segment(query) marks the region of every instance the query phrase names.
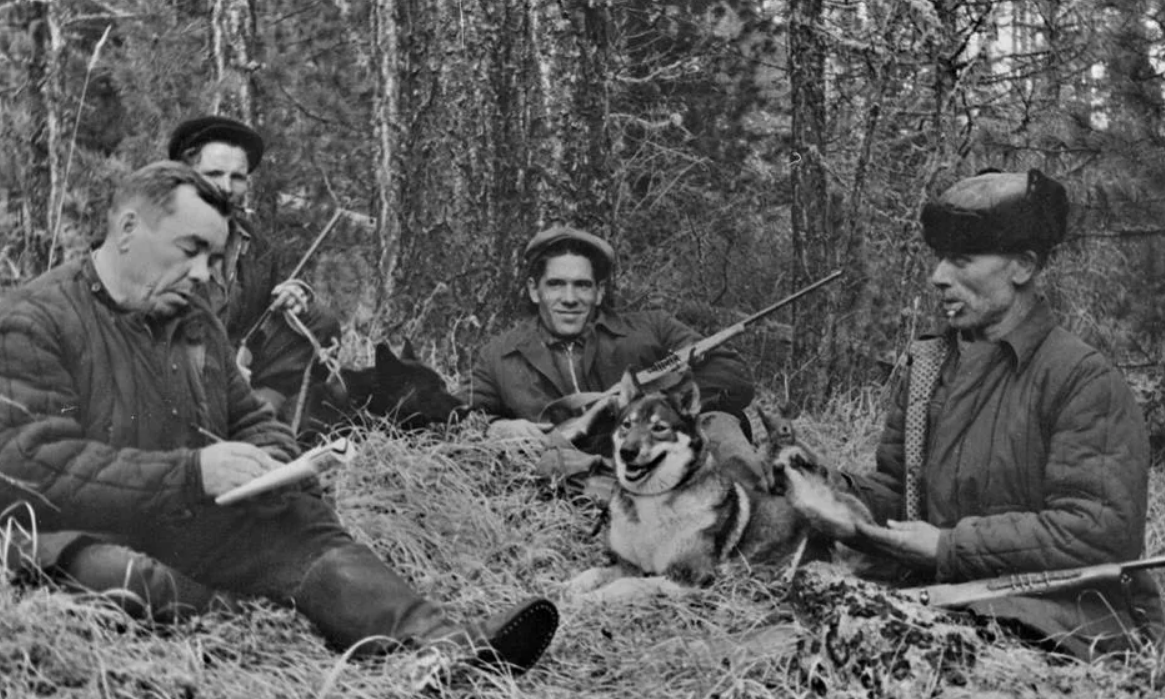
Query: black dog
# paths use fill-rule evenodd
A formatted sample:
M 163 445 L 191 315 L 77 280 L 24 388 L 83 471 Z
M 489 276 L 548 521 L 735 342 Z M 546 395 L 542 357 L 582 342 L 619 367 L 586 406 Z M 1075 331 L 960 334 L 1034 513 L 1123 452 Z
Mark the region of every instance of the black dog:
M 387 418 L 394 424 L 405 429 L 417 429 L 446 422 L 463 407 L 462 402 L 448 392 L 445 380 L 433 369 L 425 365 L 418 359 L 410 342 L 406 340 L 399 359 L 385 342 L 375 345 L 375 366 L 361 369 L 341 368 L 339 380 L 333 377 L 324 382 L 317 382 L 309 390 L 301 423 L 299 438 L 306 442 L 335 429 L 350 425 L 362 411 L 375 418 Z

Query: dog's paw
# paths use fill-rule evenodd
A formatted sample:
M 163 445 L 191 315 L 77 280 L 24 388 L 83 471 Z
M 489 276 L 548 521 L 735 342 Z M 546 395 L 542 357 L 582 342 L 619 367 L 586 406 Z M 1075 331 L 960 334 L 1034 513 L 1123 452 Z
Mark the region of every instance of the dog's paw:
M 678 597 L 692 590 L 664 576 L 650 576 L 648 577 L 627 577 L 619 578 L 590 592 L 581 595 L 579 599 L 591 603 L 631 603 L 659 597 Z
M 782 448 L 775 462 L 781 467 L 785 477 L 789 502 L 797 513 L 806 518 L 814 530 L 838 540 L 844 541 L 856 535 L 858 522 L 871 522 L 872 518 L 867 507 L 853 495 L 847 492 L 843 481 L 828 469 L 812 460 L 799 446 Z
M 568 600 L 578 599 L 618 578 L 622 573 L 618 567 L 597 567 L 586 570 L 572 578 L 563 585 L 563 598 Z

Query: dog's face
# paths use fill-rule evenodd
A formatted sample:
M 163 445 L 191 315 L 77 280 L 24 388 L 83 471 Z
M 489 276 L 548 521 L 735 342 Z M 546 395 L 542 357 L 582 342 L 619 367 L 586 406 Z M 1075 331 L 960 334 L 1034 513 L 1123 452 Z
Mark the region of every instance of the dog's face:
M 618 426 L 613 436 L 613 449 L 618 482 L 625 491 L 638 495 L 654 495 L 670 491 L 685 480 L 692 470 L 698 468 L 702 441 L 697 429 L 697 417 L 700 409 L 698 388 L 689 375 L 676 386 L 666 392 L 654 392 L 645 394 L 628 371 L 623 378 L 618 404 L 622 407 Z

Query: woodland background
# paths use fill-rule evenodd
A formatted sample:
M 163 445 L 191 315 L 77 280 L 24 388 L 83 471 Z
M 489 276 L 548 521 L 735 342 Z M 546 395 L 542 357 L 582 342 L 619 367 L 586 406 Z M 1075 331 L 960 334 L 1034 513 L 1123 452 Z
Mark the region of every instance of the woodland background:
M 397 341 L 409 336 L 428 359 L 453 374 L 466 370 L 479 344 L 521 314 L 519 251 L 534 231 L 560 220 L 608 237 L 621 255 L 615 294 L 622 308 L 665 307 L 705 333 L 718 329 L 841 267 L 844 279 L 778 313 L 777 321 L 734 341 L 754 364 L 760 384 L 811 405 L 883 378 L 908 336 L 935 316 L 925 280 L 932 260 L 918 237 L 917 213 L 927 197 L 981 168 L 1040 169 L 1067 184 L 1073 204 L 1069 242 L 1048 275 L 1051 300 L 1067 324 L 1115 358 L 1159 405 L 1159 384 L 1144 378 L 1160 367 L 1163 335 L 1165 136 L 1162 131 L 1165 1 L 1037 0 L 1022 2 L 934 0 L 148 0 L 6 0 L 0 8 L 0 285 L 15 285 L 84 250 L 100 236 L 111 177 L 163 156 L 167 134 L 180 120 L 205 113 L 225 113 L 256 125 L 269 144 L 250 205 L 259 230 L 284 242 L 293 261 L 339 207 L 351 212 L 308 267 L 308 276 L 358 335 Z

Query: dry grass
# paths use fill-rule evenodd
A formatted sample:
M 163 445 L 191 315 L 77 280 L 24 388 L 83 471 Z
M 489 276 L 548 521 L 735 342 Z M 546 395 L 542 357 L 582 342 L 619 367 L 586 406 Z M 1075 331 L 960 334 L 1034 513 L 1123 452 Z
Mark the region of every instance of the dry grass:
M 711 697 L 722 698 L 773 697 L 1152 696 L 1158 661 L 1150 650 L 1127 665 L 1087 665 L 1057 661 L 1017 646 L 987 628 L 969 626 L 896 601 L 868 588 L 837 583 L 827 570 L 811 570 L 794 590 L 784 587 L 776 570 L 748 570 L 734 563 L 717 584 L 679 598 L 603 607 L 561 604 L 562 626 L 544 661 L 522 679 L 469 674 L 458 687 L 437 695 L 495 697 Z M 483 442 L 481 424 L 472 421 L 441 435 L 403 435 L 384 430 L 369 430 L 360 437 L 361 456 L 349 468 L 331 475 L 329 484 L 345 522 L 456 618 L 475 618 L 534 594 L 558 599 L 562 583 L 580 570 L 603 562 L 602 541 L 591 536 L 596 511 L 555 498 L 530 477 L 530 458 Z M 414 656 L 406 653 L 358 663 L 328 651 L 306 622 L 289 611 L 256 602 L 239 616 L 206 618 L 153 632 L 96 603 L 43 589 L 19 589 L 0 582 L 0 697 L 412 697 L 406 673 Z M 848 467 L 859 468 L 871 452 L 879 424 L 876 393 L 837 402 L 820 418 L 797 421 L 803 438 Z M 1162 551 L 1165 497 L 1162 473 L 1155 469 L 1150 552 Z

